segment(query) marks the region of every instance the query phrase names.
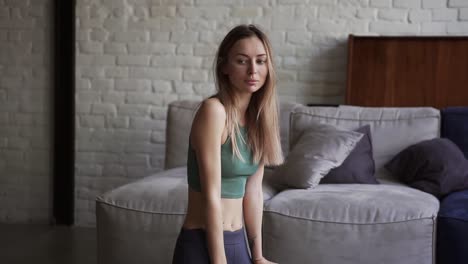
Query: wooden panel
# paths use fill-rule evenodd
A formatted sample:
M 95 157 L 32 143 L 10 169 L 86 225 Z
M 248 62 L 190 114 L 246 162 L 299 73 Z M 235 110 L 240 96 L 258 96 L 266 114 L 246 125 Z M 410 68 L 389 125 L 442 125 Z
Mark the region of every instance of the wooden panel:
M 365 106 L 431 106 L 439 108 L 450 106 L 457 106 L 468 105 L 468 37 L 357 37 L 351 35 L 349 39 L 348 56 L 348 76 L 346 94 L 346 104 Z

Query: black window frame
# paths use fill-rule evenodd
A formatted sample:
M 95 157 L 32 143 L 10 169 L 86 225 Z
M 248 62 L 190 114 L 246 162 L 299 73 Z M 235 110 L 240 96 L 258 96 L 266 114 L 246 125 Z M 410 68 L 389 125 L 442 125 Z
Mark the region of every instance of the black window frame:
M 53 120 L 53 141 L 53 169 L 53 210 L 52 220 L 54 224 L 61 225 L 74 225 L 74 196 L 75 192 L 74 169 L 75 150 L 74 146 L 75 132 L 75 103 L 74 99 L 75 95 L 75 0 L 54 0 L 53 5 L 53 59 Z

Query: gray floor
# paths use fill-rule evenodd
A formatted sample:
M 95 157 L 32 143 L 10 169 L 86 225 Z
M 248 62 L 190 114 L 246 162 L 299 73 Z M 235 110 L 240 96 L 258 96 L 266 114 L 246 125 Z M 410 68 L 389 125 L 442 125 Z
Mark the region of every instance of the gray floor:
M 79 264 L 96 264 L 96 228 L 72 227 L 60 226 L 54 227 L 46 225 L 30 225 L 8 224 L 0 224 L 0 263 L 5 264 L 43 264 Z

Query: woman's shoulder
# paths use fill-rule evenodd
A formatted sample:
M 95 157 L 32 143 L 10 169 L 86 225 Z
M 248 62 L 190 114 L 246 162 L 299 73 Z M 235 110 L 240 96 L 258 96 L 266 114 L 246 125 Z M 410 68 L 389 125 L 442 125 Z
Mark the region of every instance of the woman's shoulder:
M 226 111 L 223 105 L 219 99 L 215 97 L 211 97 L 206 99 L 202 101 L 195 117 L 194 122 L 201 123 L 206 125 L 214 123 L 224 124 L 226 120 Z
M 199 109 L 198 110 L 198 115 L 199 115 L 212 119 L 212 118 L 224 120 L 226 119 L 226 111 L 224 107 L 224 106 L 219 99 L 215 97 L 211 97 L 204 100 L 202 102 Z

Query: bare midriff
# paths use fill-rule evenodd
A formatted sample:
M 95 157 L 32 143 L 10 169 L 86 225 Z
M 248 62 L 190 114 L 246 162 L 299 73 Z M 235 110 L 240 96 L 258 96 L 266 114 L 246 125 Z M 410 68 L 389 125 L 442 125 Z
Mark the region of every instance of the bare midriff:
M 205 202 L 201 192 L 194 191 L 189 188 L 188 195 L 188 207 L 183 228 L 188 229 L 206 229 L 205 221 L 206 217 L 205 208 Z M 233 199 L 229 199 L 221 198 L 221 205 L 223 224 L 223 231 L 235 231 L 241 229 L 243 226 L 243 198 Z

